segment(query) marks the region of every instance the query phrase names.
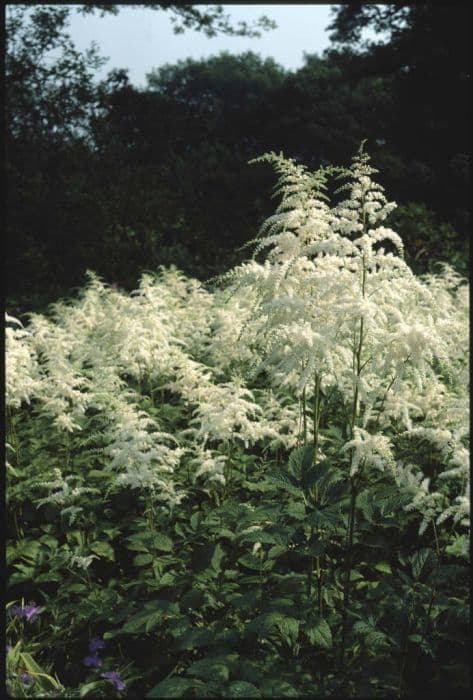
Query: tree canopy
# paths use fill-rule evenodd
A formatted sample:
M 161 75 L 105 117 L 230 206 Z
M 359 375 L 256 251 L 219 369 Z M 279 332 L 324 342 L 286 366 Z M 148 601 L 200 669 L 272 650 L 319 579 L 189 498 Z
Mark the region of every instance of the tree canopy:
M 280 151 L 314 168 L 326 162 L 341 163 L 366 139 L 375 165 L 383 172 L 384 183 L 399 204 L 398 219 L 409 231 L 407 252 L 420 268 L 445 257 L 464 267 L 469 220 L 467 193 L 469 184 L 467 11 L 459 6 L 453 12 L 445 6 L 379 6 L 352 4 L 333 8 L 332 45 L 323 55 L 306 55 L 303 67 L 292 72 L 252 51 L 236 56 L 225 52 L 204 60 L 188 59 L 151 70 L 144 90 L 131 85 L 126 71 L 110 71 L 102 82 L 95 77 L 102 60 L 97 46 L 80 53 L 66 31 L 72 6 L 12 6 L 7 12 L 6 105 L 7 239 L 8 243 L 7 294 L 16 304 L 40 307 L 82 282 L 87 267 L 130 289 L 143 269 L 175 263 L 187 273 L 205 280 L 235 262 L 239 253 L 228 254 L 253 236 L 268 212 L 269 175 L 263 166 L 248 166 L 248 161 L 266 151 Z M 221 7 L 162 4 L 145 5 L 173 13 L 177 30 L 191 28 L 207 32 L 245 32 L 250 36 L 272 25 L 263 19 L 256 25 L 234 26 Z M 74 8 L 80 12 L 118 13 L 117 5 L 84 5 Z M 366 28 L 379 32 L 367 40 Z

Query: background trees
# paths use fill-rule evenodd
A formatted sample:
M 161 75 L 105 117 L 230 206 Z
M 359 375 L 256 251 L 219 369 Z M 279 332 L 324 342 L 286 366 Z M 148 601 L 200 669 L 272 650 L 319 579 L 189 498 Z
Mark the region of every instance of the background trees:
M 248 160 L 268 150 L 281 151 L 314 167 L 323 162 L 345 162 L 363 138 L 392 195 L 401 206 L 392 219 L 410 235 L 407 248 L 410 263 L 422 271 L 437 258 L 447 258 L 465 269 L 468 210 L 466 194 L 469 183 L 467 21 L 467 7 L 351 5 L 333 9 L 332 48 L 322 56 L 308 55 L 302 68 L 292 72 L 251 52 L 238 56 L 223 54 L 201 61 L 187 60 L 150 72 L 146 89 L 138 90 L 129 83 L 126 72 L 112 71 L 103 82 L 94 78 L 101 61 L 97 50 L 78 53 L 66 32 L 70 7 L 13 7 L 7 18 L 7 52 L 6 59 L 7 299 L 12 310 L 39 308 L 83 282 L 85 269 L 92 268 L 109 280 L 131 289 L 142 269 L 174 263 L 188 273 L 206 280 L 237 260 L 236 248 L 254 235 L 268 211 L 270 176 L 262 166 L 248 166 Z M 256 27 L 233 26 L 223 10 L 160 3 L 153 6 L 174 13 L 177 31 L 190 27 L 207 32 L 254 33 L 271 25 L 264 17 Z M 117 6 L 82 6 L 81 11 L 117 12 Z M 365 28 L 380 32 L 376 42 L 364 40 Z

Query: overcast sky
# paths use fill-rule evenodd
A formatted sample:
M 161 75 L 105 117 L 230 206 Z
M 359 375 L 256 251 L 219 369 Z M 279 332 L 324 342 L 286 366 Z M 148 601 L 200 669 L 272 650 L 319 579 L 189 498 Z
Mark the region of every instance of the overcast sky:
M 331 19 L 331 5 L 229 5 L 225 6 L 226 11 L 234 21 L 245 20 L 250 23 L 264 14 L 277 22 L 278 28 L 262 33 L 261 38 L 254 39 L 221 35 L 207 39 L 203 33 L 190 29 L 179 35 L 173 33 L 170 12 L 122 6 L 117 16 L 81 15 L 71 12 L 70 34 L 79 49 L 84 50 L 94 41 L 98 44 L 101 55 L 109 57 L 109 61 L 101 71 L 100 78 L 113 68 L 128 68 L 131 82 L 137 86 L 145 87 L 146 75 L 155 67 L 190 57 L 196 59 L 208 57 L 225 50 L 231 53 L 240 53 L 250 50 L 264 57 L 273 57 L 279 64 L 288 69 L 296 69 L 302 66 L 304 53 L 322 53 L 329 45 L 328 35 L 325 30 Z

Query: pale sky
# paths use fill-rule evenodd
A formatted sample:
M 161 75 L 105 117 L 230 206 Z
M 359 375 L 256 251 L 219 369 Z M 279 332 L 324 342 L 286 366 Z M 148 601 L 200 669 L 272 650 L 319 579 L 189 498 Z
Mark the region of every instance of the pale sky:
M 227 4 L 225 10 L 235 22 L 245 19 L 249 24 L 263 14 L 276 21 L 279 28 L 262 33 L 261 38 L 232 37 L 223 35 L 207 38 L 203 33 L 190 29 L 179 35 L 174 34 L 170 18 L 170 12 L 122 6 L 118 16 L 80 15 L 73 11 L 68 30 L 78 49 L 85 50 L 94 40 L 98 45 L 100 54 L 110 59 L 98 76 L 102 77 L 113 68 L 128 68 L 131 83 L 142 88 L 146 83 L 146 74 L 156 67 L 190 57 L 196 59 L 205 58 L 225 50 L 236 55 L 251 50 L 264 58 L 271 57 L 284 68 L 293 70 L 302 66 L 304 52 L 321 54 L 330 44 L 326 28 L 331 20 L 331 5 L 280 5 L 276 4 L 258 5 L 237 5 Z

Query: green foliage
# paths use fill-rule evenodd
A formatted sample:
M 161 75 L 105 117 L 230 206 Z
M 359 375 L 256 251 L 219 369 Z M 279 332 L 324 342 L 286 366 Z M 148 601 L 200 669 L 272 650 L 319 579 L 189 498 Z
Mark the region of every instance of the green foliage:
M 54 306 L 47 317 L 33 316 L 27 330 L 8 316 L 7 556 L 8 576 L 7 639 L 8 691 L 13 695 L 111 696 L 115 689 L 139 697 L 270 697 L 399 696 L 450 689 L 465 690 L 468 641 L 466 538 L 458 534 L 466 508 L 463 488 L 467 436 L 462 427 L 462 381 L 465 357 L 443 342 L 445 384 L 437 376 L 436 359 L 428 357 L 421 369 L 438 379 L 439 395 L 432 398 L 434 425 L 444 393 L 451 400 L 450 429 L 422 427 L 408 431 L 396 412 L 384 425 L 385 434 L 358 429 L 360 394 L 363 316 L 356 350 L 350 326 L 347 393 L 354 407 L 350 417 L 340 385 L 322 389 L 316 365 L 313 395 L 272 381 L 267 366 L 255 375 L 234 351 L 246 320 L 242 309 L 253 315 L 253 299 L 241 296 L 230 310 L 219 291 L 212 295 L 174 269 L 143 277 L 139 290 L 129 297 L 103 284 L 94 274 L 79 299 Z M 317 179 L 291 162 L 283 169 L 283 157 L 269 155 L 290 186 L 281 192 L 290 214 L 292 194 L 301 197 L 323 183 L 327 169 Z M 459 287 L 462 281 L 447 269 L 448 277 L 437 280 L 447 310 L 437 325 L 463 338 L 463 317 L 453 315 L 447 284 Z M 428 491 L 429 480 L 406 468 L 401 474 L 412 479 L 414 493 L 407 495 L 393 475 L 394 451 L 401 457 L 395 466 L 416 465 L 446 478 L 435 493 Z M 409 422 L 429 425 L 429 403 L 424 416 L 402 396 Z M 440 500 L 439 512 L 427 500 L 421 528 L 413 505 L 426 496 Z M 396 371 L 401 371 L 413 348 L 398 350 Z M 424 388 L 419 370 L 411 381 L 417 396 Z M 370 405 L 367 421 L 380 419 L 381 409 Z M 243 354 L 256 342 L 250 326 Z M 437 530 L 439 513 L 454 520 Z M 418 338 L 418 328 L 407 325 L 409 341 Z M 387 265 L 381 282 L 394 283 Z M 291 188 L 298 171 L 304 183 Z M 218 328 L 227 336 L 219 347 Z M 366 165 L 360 152 L 354 166 Z M 391 380 L 373 372 L 374 381 Z M 355 470 L 353 454 L 362 453 Z M 366 277 L 363 257 L 363 298 Z M 284 307 L 294 295 L 283 296 Z M 342 272 L 351 284 L 351 271 Z M 455 440 L 455 463 L 450 465 Z

